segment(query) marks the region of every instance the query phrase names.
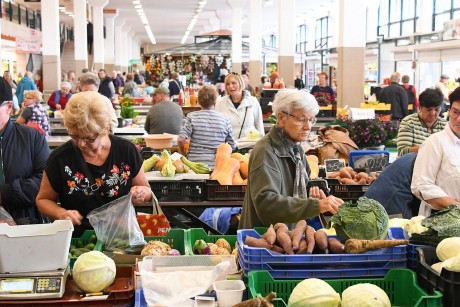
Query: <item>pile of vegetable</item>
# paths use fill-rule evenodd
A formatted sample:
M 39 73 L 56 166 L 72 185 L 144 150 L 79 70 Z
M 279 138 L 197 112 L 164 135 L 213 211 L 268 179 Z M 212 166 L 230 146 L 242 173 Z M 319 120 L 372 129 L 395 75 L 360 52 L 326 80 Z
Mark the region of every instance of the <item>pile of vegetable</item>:
M 239 153 L 232 153 L 232 147 L 227 143 L 218 145 L 216 152 L 215 166 L 214 170 L 211 174 L 210 179 L 212 180 L 216 180 L 222 185 L 243 185 L 247 184 L 249 160 L 246 156 Z
M 320 279 L 310 278 L 302 281 L 294 288 L 288 301 L 288 307 L 321 307 L 325 306 L 332 307 L 340 306 L 345 307 L 357 306 L 366 307 L 374 307 L 378 306 L 387 307 L 391 307 L 391 302 L 387 294 L 379 287 L 373 284 L 367 283 L 360 283 L 347 287 L 342 293 L 342 299 L 340 296 L 328 283 Z
M 91 293 L 98 292 L 111 285 L 115 279 L 116 273 L 116 267 L 114 261 L 103 253 L 98 251 L 91 251 L 81 255 L 75 262 L 72 273 L 73 279 L 77 286 L 86 293 Z
M 233 307 L 273 307 L 272 300 L 277 297 L 275 292 L 271 292 L 265 297 L 259 297 L 247 300 L 232 306 Z
M 365 172 L 360 172 L 358 173 L 355 171 L 350 167 L 342 167 L 338 172 L 334 172 L 328 175 L 327 178 L 332 179 L 337 179 L 340 183 L 345 184 L 356 184 L 363 185 L 372 183 L 379 175 L 378 171 L 375 175 L 371 176 L 369 175 Z
M 89 243 L 85 245 L 81 239 L 75 239 L 77 240 L 73 242 L 75 244 L 71 244 L 69 252 L 71 258 L 72 257 L 78 257 L 83 254 L 92 251 L 97 241 L 97 237 L 93 233 L 88 240 Z
M 334 227 L 338 237 L 341 242 L 344 242 L 348 239 L 379 240 L 383 240 L 387 235 L 389 219 L 386 210 L 378 201 L 362 197 L 357 200 L 356 204 L 346 202 L 339 206 L 339 212 L 333 215 L 328 224 L 328 228 Z
M 175 249 L 173 249 L 167 244 L 161 241 L 155 240 L 151 240 L 153 241 L 149 241 L 147 245 L 142 249 L 141 254 L 143 256 L 177 256 L 181 255 L 179 251 Z
M 148 172 L 152 170 L 160 171 L 164 177 L 173 177 L 177 173 L 186 173 L 191 170 L 197 174 L 210 174 L 210 169 L 206 164 L 197 162 L 199 163 L 192 162 L 188 160 L 183 156 L 179 159 L 173 161 L 170 154 L 167 150 L 163 150 L 161 156 L 153 155 L 149 158 L 143 161 L 143 166 L 144 172 Z
M 436 249 L 436 254 L 440 262 L 433 264 L 431 267 L 440 275 L 443 268 L 456 272 L 460 272 L 460 237 L 453 237 L 447 238 L 442 240 L 438 245 Z
M 223 238 L 219 238 L 215 243 L 208 243 L 201 239 L 195 241 L 193 248 L 193 253 L 196 255 L 228 255 L 232 254 L 237 255 L 237 248 L 236 246 L 232 249 L 228 241 Z

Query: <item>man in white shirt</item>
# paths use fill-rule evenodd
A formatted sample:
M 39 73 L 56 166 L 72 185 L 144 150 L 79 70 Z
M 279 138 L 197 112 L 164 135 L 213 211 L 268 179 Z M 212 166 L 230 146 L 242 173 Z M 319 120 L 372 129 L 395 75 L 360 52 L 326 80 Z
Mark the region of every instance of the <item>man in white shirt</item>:
M 444 130 L 430 136 L 420 147 L 417 158 L 415 163 L 411 186 L 412 192 L 422 201 L 420 206 L 419 215 L 427 216 L 431 215 L 431 210 L 441 210 L 446 208 L 452 204 L 460 206 L 460 110 L 460 86 L 449 95 L 450 107 L 449 114 L 449 121 Z

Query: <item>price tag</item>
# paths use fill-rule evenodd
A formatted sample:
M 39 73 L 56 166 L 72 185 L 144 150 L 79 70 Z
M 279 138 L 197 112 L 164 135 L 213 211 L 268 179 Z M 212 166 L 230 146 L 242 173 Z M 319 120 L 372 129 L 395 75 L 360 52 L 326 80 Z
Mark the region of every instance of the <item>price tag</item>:
M 366 109 L 354 108 L 350 108 L 349 113 L 349 119 L 354 120 L 372 119 L 375 118 L 375 110 L 373 109 Z
M 373 172 L 382 171 L 384 168 L 388 163 L 388 158 L 385 156 L 382 157 L 374 158 L 367 159 L 367 169 L 370 171 L 368 172 Z
M 344 160 L 342 159 L 328 159 L 324 161 L 326 170 L 326 173 L 330 173 L 339 171 L 340 169 L 341 168 L 346 166 L 346 164 Z

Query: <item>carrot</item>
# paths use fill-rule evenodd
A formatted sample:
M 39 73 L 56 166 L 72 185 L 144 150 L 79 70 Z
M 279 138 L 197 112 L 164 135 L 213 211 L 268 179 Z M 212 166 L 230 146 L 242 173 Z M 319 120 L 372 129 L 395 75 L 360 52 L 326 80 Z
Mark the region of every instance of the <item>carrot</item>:
M 306 229 L 307 225 L 306 221 L 305 220 L 301 220 L 296 224 L 295 229 L 292 230 L 290 234 L 290 237 L 292 241 L 292 248 L 294 251 L 298 249 L 299 248 L 299 244 Z
M 376 249 L 392 247 L 400 245 L 405 245 L 409 244 L 409 240 L 368 240 L 348 239 L 345 243 L 345 252 L 354 254 L 359 253 L 363 253 L 367 251 Z
M 272 246 L 266 241 L 262 238 L 255 238 L 250 236 L 246 236 L 245 240 L 245 244 L 252 247 L 264 248 L 271 249 Z
M 271 224 L 267 231 L 263 236 L 264 239 L 271 245 L 273 245 L 275 243 L 276 239 L 276 233 L 272 224 Z
M 315 246 L 315 242 L 314 235 L 315 231 L 313 227 L 309 226 L 308 225 L 305 232 L 307 244 L 307 254 L 311 254 L 312 253 Z
M 307 244 L 306 240 L 302 238 L 300 241 L 299 246 L 299 247 L 296 252 L 296 254 L 306 254 L 307 250 Z
M 284 254 L 285 252 L 283 248 L 277 245 L 273 245 L 271 249 L 273 251 L 279 253 Z
M 322 230 L 319 230 L 314 233 L 315 247 L 315 249 L 316 253 L 321 254 L 323 254 L 327 252 L 328 247 L 327 240 L 327 236 L 326 232 Z
M 292 248 L 292 242 L 290 237 L 288 228 L 285 224 L 279 223 L 277 223 L 274 227 L 276 230 L 277 241 L 285 251 L 285 253 L 290 255 L 294 254 Z
M 344 253 L 344 246 L 338 239 L 334 238 L 328 238 L 327 241 L 328 245 L 328 249 L 330 253 L 335 254 L 340 254 Z

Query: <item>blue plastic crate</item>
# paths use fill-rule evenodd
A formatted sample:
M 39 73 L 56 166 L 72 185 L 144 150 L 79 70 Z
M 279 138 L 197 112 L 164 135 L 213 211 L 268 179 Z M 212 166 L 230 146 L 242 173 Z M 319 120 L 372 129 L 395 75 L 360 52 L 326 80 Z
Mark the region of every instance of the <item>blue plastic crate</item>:
M 365 163 L 366 157 L 370 157 L 374 158 L 386 156 L 386 163 L 388 166 L 389 160 L 389 152 L 386 150 L 352 150 L 349 154 L 349 166 L 353 168 L 357 167 L 359 168 L 363 168 L 363 165 L 359 165 Z
M 135 307 L 148 307 L 148 305 L 145 299 L 144 294 L 142 289 L 139 289 L 135 291 Z
M 425 247 L 430 245 L 414 244 L 410 244 L 408 245 L 407 246 L 407 255 L 406 253 L 407 261 L 407 267 L 413 270 L 417 270 L 417 248 L 420 247 Z M 403 228 L 399 227 L 390 227 L 388 233 L 389 237 L 392 239 L 409 239 L 408 235 L 407 234 Z

